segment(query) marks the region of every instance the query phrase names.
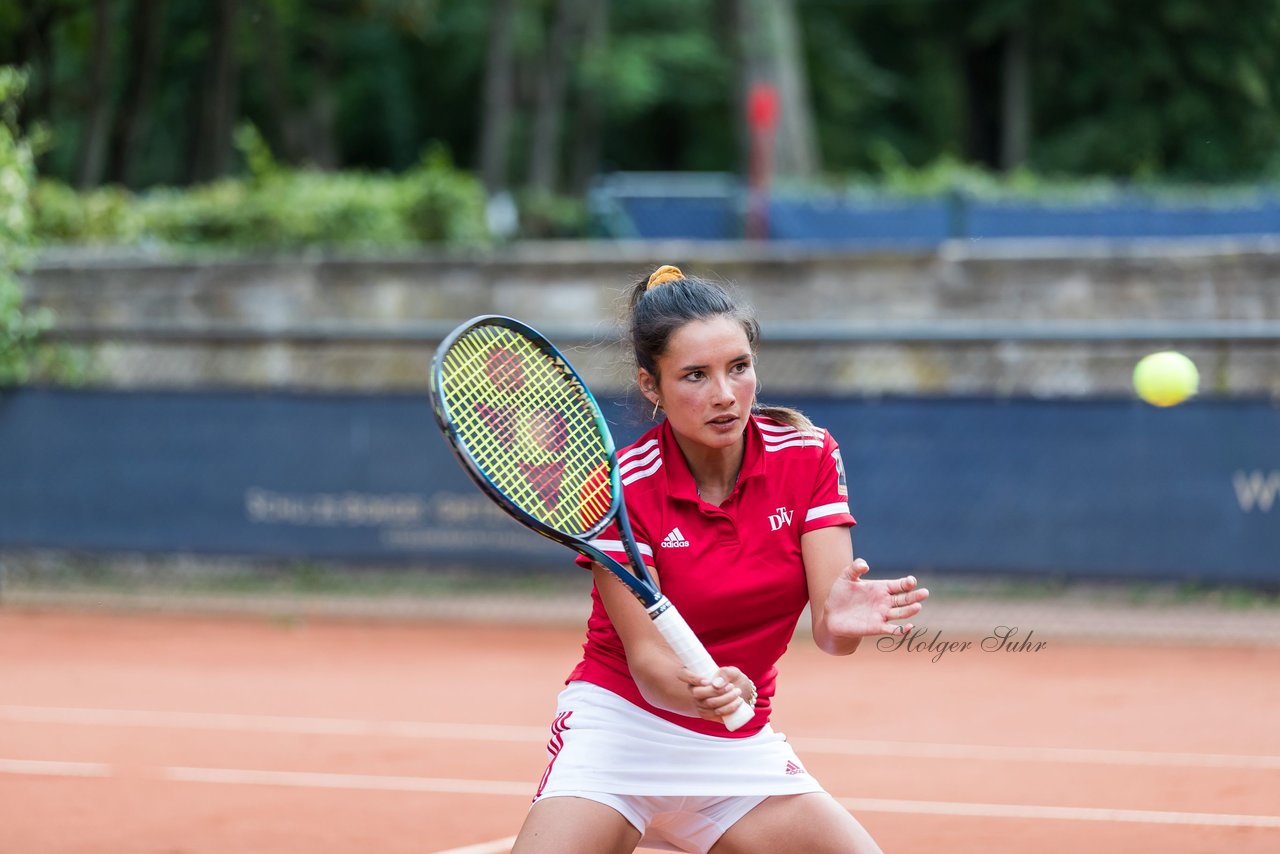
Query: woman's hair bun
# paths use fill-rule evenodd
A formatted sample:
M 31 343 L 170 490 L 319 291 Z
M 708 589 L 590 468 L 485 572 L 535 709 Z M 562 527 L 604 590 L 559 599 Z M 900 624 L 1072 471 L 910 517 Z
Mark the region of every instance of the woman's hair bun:
M 672 265 L 662 265 L 651 274 L 648 279 L 646 290 L 652 289 L 667 282 L 680 280 L 684 278 L 684 274 L 679 268 Z

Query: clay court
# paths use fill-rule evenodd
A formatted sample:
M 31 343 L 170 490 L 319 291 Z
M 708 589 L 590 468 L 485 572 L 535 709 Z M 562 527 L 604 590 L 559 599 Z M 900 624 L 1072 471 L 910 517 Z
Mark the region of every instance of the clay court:
M 544 746 L 559 682 L 575 660 L 581 632 L 571 619 L 516 626 L 508 622 L 128 612 L 13 606 L 0 611 L 0 820 L 5 852 L 263 852 L 506 852 L 546 760 Z M 1026 647 L 983 651 L 978 627 L 950 629 L 928 649 L 865 647 L 849 660 L 828 659 L 799 637 L 783 660 L 775 726 L 791 737 L 806 764 L 890 852 L 1092 851 L 1269 852 L 1280 850 L 1280 736 L 1274 724 L 1280 697 L 1273 647 L 1240 643 L 1074 641 L 1050 625 L 1020 629 Z M 941 642 L 971 643 L 938 653 Z

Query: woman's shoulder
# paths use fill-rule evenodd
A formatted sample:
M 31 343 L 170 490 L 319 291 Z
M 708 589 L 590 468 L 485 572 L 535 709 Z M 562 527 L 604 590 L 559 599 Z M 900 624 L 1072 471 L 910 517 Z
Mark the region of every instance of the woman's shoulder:
M 764 471 L 779 483 L 786 484 L 808 496 L 818 495 L 818 490 L 827 490 L 821 494 L 832 494 L 831 484 L 838 483 L 841 497 L 846 495 L 845 478 L 840 449 L 829 431 L 810 422 L 800 425 L 774 419 L 757 417 L 756 423 L 763 441 Z

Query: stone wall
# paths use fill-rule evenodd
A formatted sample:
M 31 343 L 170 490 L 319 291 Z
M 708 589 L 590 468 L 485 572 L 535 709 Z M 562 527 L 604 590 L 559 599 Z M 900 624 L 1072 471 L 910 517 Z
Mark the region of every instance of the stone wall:
M 1280 395 L 1280 237 L 1249 241 L 1169 242 L 957 242 L 934 251 L 858 253 L 805 245 L 681 243 L 555 243 L 520 245 L 489 254 L 437 254 L 366 258 L 317 254 L 255 259 L 195 259 L 69 251 L 49 252 L 25 278 L 29 301 L 55 310 L 61 334 L 94 353 L 99 384 L 118 386 L 251 386 L 309 388 L 421 389 L 435 340 L 456 322 L 481 313 L 511 314 L 581 344 L 571 357 L 595 384 L 626 384 L 626 358 L 620 348 L 585 340 L 612 337 L 624 309 L 626 285 L 662 262 L 735 284 L 757 308 L 765 333 L 776 388 L 833 388 L 849 392 L 1090 394 L 1122 391 L 1134 358 L 1161 346 L 1177 345 L 1197 359 L 1212 391 Z M 1035 329 L 1054 324 L 1085 331 L 1087 340 L 1039 340 Z M 1222 329 L 1246 323 L 1257 341 L 1220 341 Z M 974 340 L 946 341 L 949 332 L 990 331 Z M 805 343 L 806 331 L 826 340 L 848 335 L 848 342 Z M 1210 332 L 1201 341 L 1177 338 L 1193 328 Z

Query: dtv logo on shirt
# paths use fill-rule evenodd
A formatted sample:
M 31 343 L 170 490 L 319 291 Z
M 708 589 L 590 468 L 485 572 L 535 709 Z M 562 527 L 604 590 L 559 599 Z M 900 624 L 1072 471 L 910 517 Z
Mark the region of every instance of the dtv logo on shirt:
M 790 526 L 793 518 L 794 512 L 784 507 L 779 507 L 776 514 L 771 514 L 769 518 L 772 531 L 778 531 L 784 524 Z

